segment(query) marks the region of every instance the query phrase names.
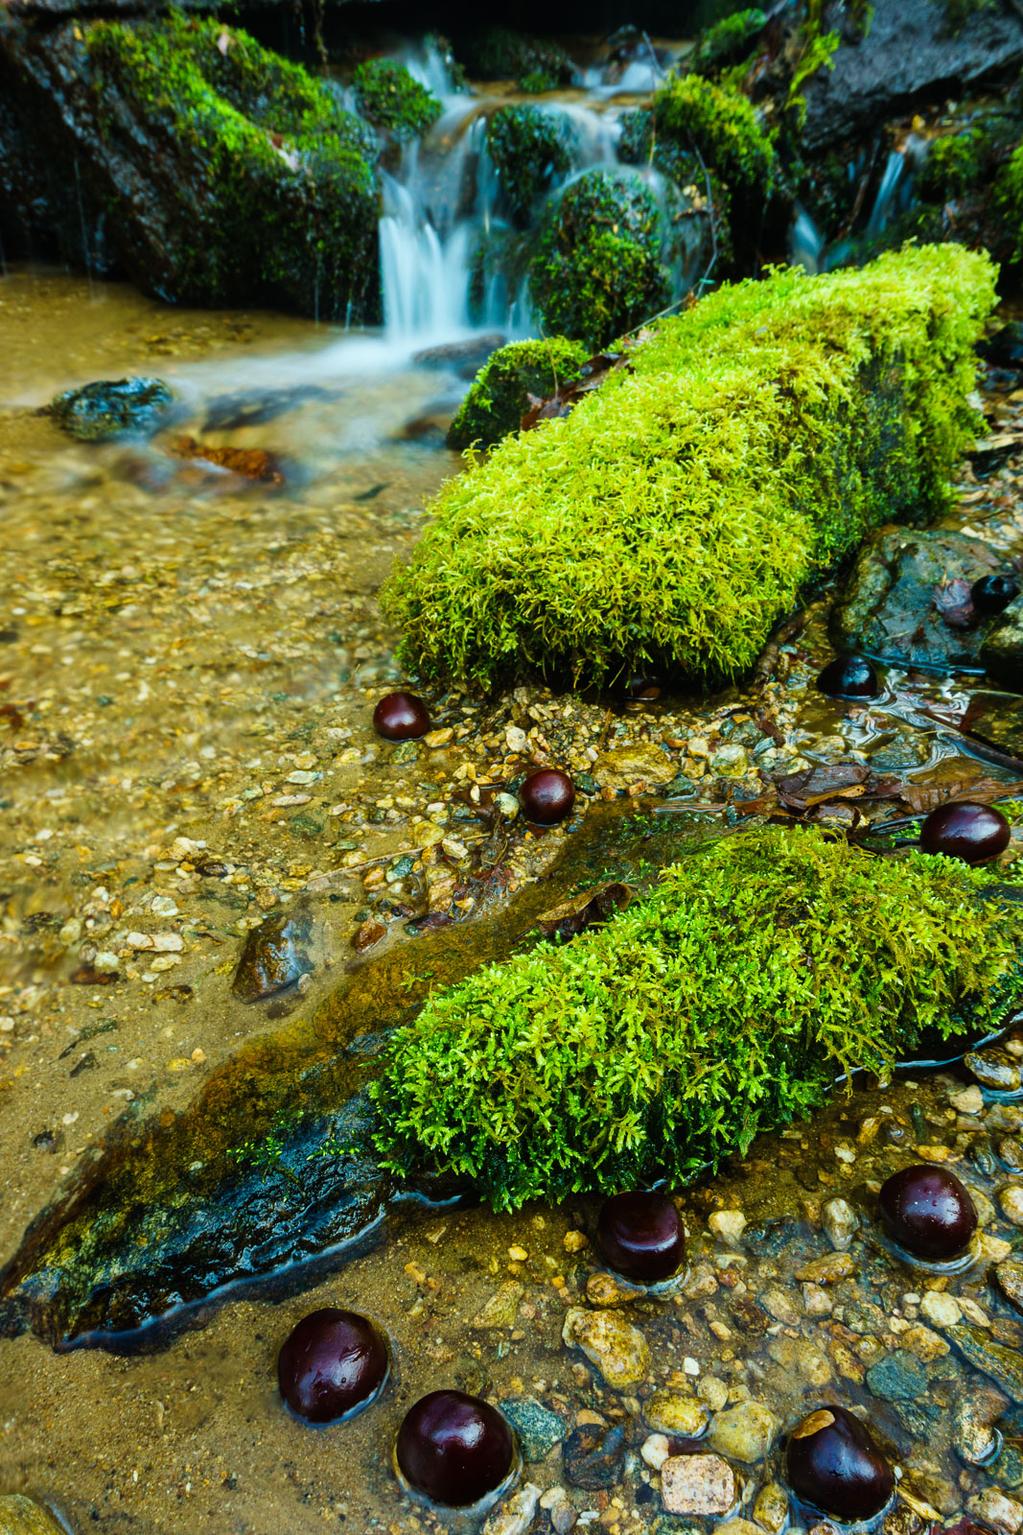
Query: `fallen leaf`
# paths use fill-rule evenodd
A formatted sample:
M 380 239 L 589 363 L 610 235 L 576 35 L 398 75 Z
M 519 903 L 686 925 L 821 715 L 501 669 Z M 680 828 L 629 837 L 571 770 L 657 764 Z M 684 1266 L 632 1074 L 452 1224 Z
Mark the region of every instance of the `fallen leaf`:
M 566 939 L 573 937 L 590 927 L 605 922 L 616 912 L 630 905 L 634 892 L 630 886 L 619 882 L 611 882 L 585 891 L 542 914 L 537 922 L 545 936 Z

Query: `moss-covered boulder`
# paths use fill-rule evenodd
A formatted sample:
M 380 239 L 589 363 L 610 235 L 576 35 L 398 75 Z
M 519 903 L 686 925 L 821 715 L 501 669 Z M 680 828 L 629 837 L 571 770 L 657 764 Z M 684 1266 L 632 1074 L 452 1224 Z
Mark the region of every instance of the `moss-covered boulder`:
M 523 92 L 537 94 L 571 84 L 575 74 L 575 66 L 561 45 L 549 38 L 542 39 L 495 25 L 460 37 L 456 41 L 456 52 L 459 60 L 471 77 L 482 80 L 514 80 Z
M 448 435 L 448 446 L 462 450 L 473 444 L 489 447 L 508 434 L 517 430 L 532 398 L 547 398 L 565 385 L 575 382 L 588 355 L 585 346 L 561 337 L 510 343 L 496 351 L 478 373 L 452 423 Z
M 733 13 L 716 22 L 701 35 L 687 62 L 693 73 L 713 76 L 726 67 L 733 66 L 744 60 L 767 26 L 767 16 L 761 8 L 748 8 Z
M 568 120 L 563 113 L 546 111 L 530 105 L 501 107 L 490 119 L 487 128 L 487 149 L 499 183 L 502 199 L 513 222 L 521 226 L 526 224 L 540 197 L 548 191 L 555 179 L 565 174 L 571 166 L 571 135 Z
M 679 668 L 695 681 L 716 682 L 746 671 L 805 584 L 855 547 L 869 529 L 891 519 L 935 513 L 947 504 L 949 473 L 974 431 L 975 344 L 994 301 L 994 270 L 988 258 L 949 244 L 886 255 L 870 267 L 813 278 L 792 270 L 719 290 L 679 317 L 667 320 L 603 386 L 564 418 L 500 443 L 487 460 L 446 483 L 410 564 L 392 577 L 385 600 L 404 630 L 403 659 L 429 677 L 455 677 L 492 687 L 525 670 L 597 682 L 627 670 Z
M 548 210 L 539 233 L 528 273 L 531 298 L 547 329 L 584 341 L 594 351 L 656 313 L 666 303 L 670 290 L 669 274 L 661 257 L 666 237 L 657 198 L 639 177 L 591 169 L 569 184 Z
M 386 58 L 375 58 L 360 64 L 354 72 L 352 83 L 360 114 L 375 126 L 391 133 L 400 140 L 413 139 L 428 131 L 441 115 L 442 107 L 437 98 L 400 63 Z
M 413 1023 L 391 1037 L 384 1077 L 372 1087 L 384 1125 L 377 1142 L 389 1168 L 430 1167 L 472 1179 L 498 1209 L 594 1189 L 614 1192 L 664 1179 L 681 1184 L 730 1153 L 745 1151 L 759 1131 L 787 1124 L 820 1104 L 839 1076 L 861 1068 L 885 1076 L 926 1037 L 999 1026 L 1023 994 L 1018 955 L 1023 910 L 993 875 L 939 857 L 881 858 L 807 829 L 771 828 L 733 836 L 694 852 L 664 872 L 649 897 L 564 946 L 544 943 L 429 1000 Z
M 62 258 L 128 277 L 170 301 L 231 304 L 268 302 L 327 317 L 373 320 L 380 314 L 377 245 L 378 192 L 373 131 L 344 109 L 336 91 L 221 21 L 173 15 L 163 20 L 82 22 L 45 30 L 0 18 L 0 88 L 21 122 L 23 161 L 5 172 L 5 191 L 31 232 L 47 238 Z

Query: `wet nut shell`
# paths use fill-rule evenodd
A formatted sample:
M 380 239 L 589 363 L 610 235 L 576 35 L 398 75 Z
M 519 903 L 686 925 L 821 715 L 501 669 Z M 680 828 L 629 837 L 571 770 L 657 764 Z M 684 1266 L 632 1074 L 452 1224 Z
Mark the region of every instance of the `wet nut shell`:
M 522 783 L 519 793 L 520 802 L 527 819 L 537 824 L 550 825 L 560 822 L 570 814 L 575 800 L 575 787 L 569 775 L 556 768 L 540 768 L 530 773 Z
M 456 1390 L 439 1390 L 419 1399 L 405 1416 L 398 1433 L 395 1450 L 398 1468 L 410 1486 L 436 1503 L 449 1507 L 470 1507 L 501 1487 L 515 1467 L 515 1439 L 510 1425 L 500 1411 L 483 1400 Z
M 308 1315 L 296 1325 L 280 1349 L 277 1362 L 278 1382 L 282 1397 L 296 1415 L 308 1422 L 322 1424 L 340 1421 L 369 1404 L 382 1389 L 389 1371 L 389 1354 L 384 1338 L 368 1319 L 358 1313 L 326 1307 Z
M 803 1502 L 843 1523 L 869 1519 L 881 1511 L 893 1496 L 894 1480 L 892 1468 L 875 1443 L 868 1429 L 850 1411 L 838 1406 L 827 1406 L 808 1414 L 791 1433 L 786 1452 L 787 1479 L 792 1490 Z
M 991 616 L 1002 612 L 1020 595 L 1020 582 L 1013 576 L 1005 574 L 993 574 L 978 579 L 971 588 L 971 599 L 976 612 L 983 616 Z
M 400 741 L 422 737 L 429 731 L 431 723 L 429 713 L 423 701 L 416 696 L 406 692 L 395 692 L 384 697 L 377 703 L 373 716 L 373 724 L 378 734 L 390 740 Z
M 1005 816 L 994 807 L 967 801 L 953 801 L 940 806 L 929 814 L 923 824 L 920 841 L 922 850 L 930 854 L 943 854 L 973 864 L 982 863 L 997 856 L 1008 846 L 1011 836 L 1011 828 Z
M 930 1261 L 942 1261 L 957 1257 L 967 1249 L 977 1227 L 977 1212 L 969 1192 L 951 1172 L 936 1165 L 921 1163 L 900 1170 L 887 1179 L 879 1191 L 878 1204 L 882 1224 L 890 1239 L 915 1256 Z
M 608 1265 L 625 1277 L 641 1283 L 656 1283 L 672 1277 L 683 1264 L 685 1257 L 685 1235 L 679 1213 L 673 1201 L 665 1193 L 636 1191 L 618 1194 L 606 1200 L 600 1210 L 597 1226 L 597 1246 Z
M 837 657 L 825 666 L 818 676 L 817 683 L 818 689 L 829 696 L 841 699 L 854 699 L 878 696 L 880 688 L 876 670 L 866 658 L 856 654 L 849 654 Z

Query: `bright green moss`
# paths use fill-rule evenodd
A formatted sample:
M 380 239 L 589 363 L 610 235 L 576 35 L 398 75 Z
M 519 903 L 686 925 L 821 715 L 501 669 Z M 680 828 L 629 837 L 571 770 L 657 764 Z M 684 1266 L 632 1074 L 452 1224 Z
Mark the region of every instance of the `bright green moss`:
M 655 169 L 679 192 L 690 210 L 708 209 L 707 218 L 713 218 L 717 250 L 716 275 L 724 275 L 733 268 L 735 245 L 732 233 L 732 198 L 720 174 L 710 169 L 693 148 L 684 146 L 670 137 L 655 132 L 653 111 L 639 107 L 623 115 L 619 145 L 619 158 L 622 163 Z
M 570 184 L 547 212 L 539 233 L 529 273 L 530 294 L 547 330 L 582 340 L 594 351 L 657 312 L 668 300 L 670 279 L 661 258 L 664 235 L 657 200 L 638 177 L 592 169 Z
M 445 484 L 410 564 L 389 582 L 386 603 L 404 629 L 403 659 L 430 678 L 453 677 L 491 687 L 528 671 L 596 682 L 626 670 L 676 668 L 705 683 L 740 675 L 754 663 L 776 621 L 792 608 L 802 587 L 855 547 L 867 530 L 889 519 L 933 513 L 947 504 L 947 477 L 973 432 L 974 344 L 994 303 L 994 269 L 987 257 L 947 244 L 889 254 L 870 267 L 812 278 L 791 270 L 719 290 L 682 315 L 660 323 L 650 341 L 567 417 L 498 444 L 488 459 Z
M 274 55 L 246 34 L 216 21 L 173 14 L 164 21 L 136 25 L 104 21 L 82 27 L 104 137 L 148 179 L 160 174 L 164 226 L 159 243 L 168 260 L 160 291 L 174 300 L 210 303 L 272 298 L 294 302 L 309 312 L 374 318 L 378 301 L 375 253 L 378 198 L 370 131 L 340 105 L 334 94 L 299 67 Z
M 753 42 L 767 26 L 767 16 L 760 8 L 747 8 L 720 19 L 701 36 L 688 62 L 693 72 L 699 74 L 713 74 L 726 66 L 736 63 L 747 54 Z
M 663 873 L 653 892 L 608 923 L 561 947 L 547 942 L 502 964 L 490 965 L 427 1003 L 414 1023 L 391 1037 L 385 1074 L 373 1090 L 384 1126 L 376 1141 L 387 1166 L 403 1174 L 420 1165 L 470 1179 L 497 1208 L 516 1208 L 528 1199 L 643 1186 L 663 1177 L 677 1186 L 732 1152 L 745 1152 L 758 1132 L 786 1124 L 820 1105 L 839 1075 L 862 1069 L 884 1076 L 932 1030 L 946 1039 L 968 1027 L 996 1026 L 1023 992 L 1017 965 L 1021 908 L 981 899 L 998 877 L 921 854 L 883 859 L 808 829 L 770 828 L 736 834 L 693 852 Z
M 695 75 L 670 79 L 655 95 L 652 108 L 654 133 L 682 151 L 697 151 L 707 169 L 716 172 L 733 192 L 749 197 L 769 198 L 777 184 L 777 159 L 772 142 L 760 124 L 751 102 L 742 94 Z
M 571 162 L 569 126 L 565 114 L 547 111 L 531 106 L 518 105 L 501 108 L 490 118 L 487 129 L 487 148 L 498 178 L 503 199 L 514 222 L 520 226 L 524 226 L 541 195 L 548 190 L 554 180 L 568 172 Z
M 798 33 L 799 49 L 792 71 L 786 105 L 795 115 L 798 128 L 802 129 L 806 115 L 806 102 L 802 92 L 803 87 L 821 68 L 834 68 L 834 56 L 841 44 L 841 37 L 837 31 L 824 31 L 825 0 L 806 0 L 804 18 Z
M 561 337 L 551 337 L 540 340 L 516 342 L 500 348 L 479 371 L 449 429 L 448 445 L 463 450 L 476 442 L 487 448 L 518 428 L 522 417 L 529 408 L 530 398 L 547 398 L 559 388 L 576 380 L 587 357 L 586 347 Z
M 390 131 L 397 139 L 411 139 L 422 135 L 438 120 L 442 110 L 441 103 L 401 64 L 385 58 L 375 58 L 358 66 L 353 75 L 353 86 L 360 111 L 365 118 L 377 127 Z

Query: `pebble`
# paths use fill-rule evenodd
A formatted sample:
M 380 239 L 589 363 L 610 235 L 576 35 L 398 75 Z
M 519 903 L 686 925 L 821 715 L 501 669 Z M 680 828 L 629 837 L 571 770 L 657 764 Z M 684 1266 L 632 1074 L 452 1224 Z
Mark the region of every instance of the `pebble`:
M 778 1535 L 789 1520 L 789 1504 L 786 1492 L 776 1481 L 769 1481 L 758 1493 L 753 1509 L 754 1520 L 772 1535 Z
M 724 1514 L 736 1504 L 738 1494 L 735 1475 L 730 1465 L 718 1455 L 695 1454 L 669 1457 L 661 1468 L 662 1501 L 666 1511 L 674 1514 L 709 1515 Z
M 473 1325 L 482 1329 L 513 1327 L 517 1319 L 518 1309 L 524 1290 L 523 1285 L 515 1281 L 507 1281 L 491 1296 L 475 1319 Z
M 984 1490 L 967 1501 L 966 1510 L 1000 1535 L 1017 1535 L 1023 1526 L 1023 1506 L 996 1486 Z
M 968 1362 L 986 1374 L 1016 1402 L 1023 1404 L 1023 1355 L 1016 1349 L 1007 1347 L 992 1340 L 980 1326 L 964 1324 L 948 1329 L 948 1336 Z
M 900 1349 L 886 1356 L 868 1369 L 866 1373 L 866 1383 L 875 1396 L 888 1401 L 915 1400 L 927 1393 L 928 1385 L 927 1374 L 919 1360 L 907 1351 Z
M 963 1058 L 963 1064 L 982 1086 L 994 1091 L 1015 1092 L 1021 1086 L 1021 1070 L 1006 1052 L 995 1050 L 985 1050 L 967 1053 Z
M 822 1210 L 822 1224 L 830 1242 L 837 1251 L 844 1251 L 848 1249 L 859 1226 L 858 1217 L 847 1201 L 841 1198 L 834 1198 L 827 1201 Z
M 539 1508 L 540 1489 L 532 1483 L 526 1483 L 508 1498 L 485 1522 L 482 1535 L 526 1535 L 533 1525 Z
M 570 1308 L 566 1315 L 562 1338 L 570 1346 L 577 1346 L 599 1371 L 608 1385 L 617 1388 L 637 1384 L 646 1378 L 650 1362 L 650 1350 L 644 1334 L 617 1312 L 605 1310 L 590 1311 L 580 1308 Z
M 586 1296 L 589 1303 L 598 1309 L 633 1303 L 640 1297 L 641 1292 L 635 1289 L 629 1289 L 622 1285 L 612 1274 L 601 1271 L 588 1276 L 586 1284 Z
M 670 1455 L 670 1444 L 667 1436 L 663 1433 L 653 1433 L 645 1440 L 640 1451 L 642 1460 L 655 1471 L 659 1471 Z
M 960 1395 L 953 1412 L 952 1441 L 957 1454 L 967 1465 L 982 1466 L 988 1464 L 997 1448 L 999 1435 L 994 1426 L 1002 1416 L 1008 1405 L 1006 1398 L 992 1387 L 982 1387 Z
M 949 1099 L 950 1105 L 960 1113 L 973 1116 L 981 1114 L 984 1106 L 983 1094 L 978 1086 L 972 1085 L 962 1090 L 951 1094 Z
M 528 1463 L 542 1461 L 564 1439 L 568 1426 L 561 1416 L 533 1397 L 503 1399 L 498 1404 L 517 1433 L 524 1458 Z
M 920 1305 L 921 1315 L 934 1326 L 943 1328 L 955 1325 L 961 1321 L 962 1313 L 960 1305 L 955 1297 L 944 1292 L 935 1290 L 929 1290 L 923 1295 Z
M 708 1414 L 706 1406 L 696 1398 L 667 1390 L 661 1390 L 653 1393 L 644 1405 L 643 1414 L 645 1421 L 651 1429 L 688 1438 L 695 1438 L 701 1436 L 707 1426 Z
M 1023 1186 L 1016 1184 L 1011 1184 L 1000 1191 L 998 1197 L 999 1206 L 1007 1219 L 1016 1226 L 1023 1226 Z
M 572 1430 L 562 1447 L 562 1456 L 566 1480 L 572 1485 L 589 1491 L 608 1490 L 621 1480 L 625 1454 L 625 1435 L 622 1425 L 610 1426 L 586 1423 Z
M 737 1246 L 747 1224 L 747 1217 L 739 1210 L 714 1211 L 708 1219 L 708 1229 L 719 1239 L 732 1246 Z
M 714 1376 L 705 1376 L 698 1382 L 697 1393 L 701 1400 L 705 1402 L 712 1412 L 720 1412 L 726 1405 L 728 1398 L 728 1389 L 726 1383 Z
M 714 1416 L 708 1435 L 710 1446 L 721 1454 L 748 1464 L 756 1463 L 766 1456 L 778 1431 L 778 1420 L 766 1406 L 755 1401 L 741 1403 Z
M 18 1494 L 0 1495 L 0 1532 L 4 1535 L 64 1535 L 64 1530 L 48 1510 L 29 1498 Z
M 1023 1262 L 1015 1260 L 998 1263 L 994 1271 L 997 1282 L 1003 1294 L 1018 1310 L 1023 1311 Z
M 795 1271 L 797 1279 L 823 1285 L 833 1284 L 854 1276 L 857 1266 L 847 1252 L 840 1250 L 808 1262 Z

